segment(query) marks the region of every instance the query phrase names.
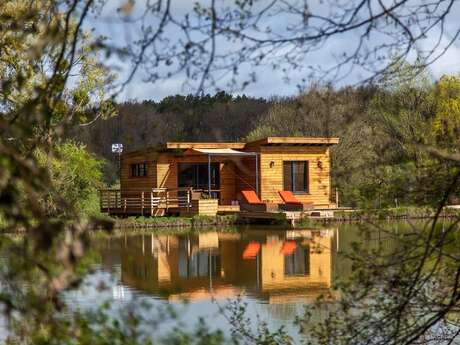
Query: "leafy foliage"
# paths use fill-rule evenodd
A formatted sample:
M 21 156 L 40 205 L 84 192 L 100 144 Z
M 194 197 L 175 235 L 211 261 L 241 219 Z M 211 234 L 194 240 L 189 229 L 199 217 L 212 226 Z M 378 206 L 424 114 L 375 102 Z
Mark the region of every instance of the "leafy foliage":
M 103 161 L 90 154 L 83 145 L 69 141 L 56 147 L 56 156 L 49 158 L 43 151 L 37 151 L 38 162 L 46 169 L 47 169 L 56 192 L 73 207 L 84 214 L 97 214 L 99 207 L 97 190 L 103 187 L 103 175 L 102 173 Z M 58 200 L 53 200 L 53 195 L 49 195 L 43 200 L 50 215 L 61 215 L 66 213 L 66 209 L 62 209 Z

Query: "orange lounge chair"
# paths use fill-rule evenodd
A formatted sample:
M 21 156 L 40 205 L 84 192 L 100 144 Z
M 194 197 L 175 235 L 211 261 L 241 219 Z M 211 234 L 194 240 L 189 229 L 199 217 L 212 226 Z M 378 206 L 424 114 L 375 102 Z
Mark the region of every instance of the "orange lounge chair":
M 310 202 L 302 202 L 298 200 L 294 194 L 290 191 L 279 191 L 279 194 L 282 199 L 284 203 L 284 204 L 281 205 L 282 209 L 286 210 L 287 211 L 304 211 L 313 210 L 314 208 L 314 204 Z
M 252 190 L 245 190 L 241 191 L 242 201 L 240 204 L 241 209 L 252 212 L 274 212 L 278 211 L 278 204 L 274 203 L 266 203 L 262 202 L 255 192 Z

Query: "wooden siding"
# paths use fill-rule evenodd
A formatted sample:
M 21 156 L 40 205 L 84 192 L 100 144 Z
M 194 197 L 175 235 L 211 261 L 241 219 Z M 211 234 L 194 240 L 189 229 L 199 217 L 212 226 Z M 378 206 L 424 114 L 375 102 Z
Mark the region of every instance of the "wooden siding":
M 309 167 L 309 174 L 308 179 L 309 193 L 295 195 L 301 202 L 314 202 L 315 208 L 322 207 L 329 207 L 330 201 L 330 160 L 328 147 L 322 146 L 316 147 L 262 147 L 260 157 L 261 181 L 260 198 L 265 201 L 281 202 L 278 192 L 284 189 L 283 161 L 308 161 Z M 269 167 L 272 161 L 273 167 Z
M 181 216 L 192 216 L 196 215 L 205 216 L 216 216 L 218 211 L 218 205 L 217 200 L 213 199 L 214 200 L 208 199 L 203 199 L 199 200 L 192 200 L 191 207 L 182 209 L 181 212 Z
M 256 174 L 255 167 L 256 169 L 255 157 L 246 157 L 248 158 L 243 158 L 238 161 L 235 167 L 235 173 L 236 178 L 235 183 L 236 181 L 235 189 L 238 199 L 242 199 L 240 194 L 242 190 L 256 190 Z
M 122 155 L 121 160 L 121 177 L 120 182 L 122 194 L 128 191 L 150 191 L 151 189 L 156 187 L 157 175 L 156 160 L 157 154 L 154 152 L 148 152 L 144 153 L 129 154 Z M 144 161 L 147 165 L 147 176 L 143 177 L 131 177 L 131 164 L 144 163 Z

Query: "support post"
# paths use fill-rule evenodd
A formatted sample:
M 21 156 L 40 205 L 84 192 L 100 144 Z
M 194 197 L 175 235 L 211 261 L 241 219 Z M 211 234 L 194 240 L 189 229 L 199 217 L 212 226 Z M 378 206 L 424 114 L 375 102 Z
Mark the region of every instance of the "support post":
M 150 204 L 151 214 L 149 215 L 153 216 L 154 214 L 154 196 L 153 192 L 154 191 L 150 192 Z
M 258 155 L 259 154 L 255 153 L 255 160 L 256 180 L 255 182 L 256 186 L 256 193 L 259 197 L 259 177 L 258 160 Z
M 144 192 L 141 192 L 141 214 L 143 217 L 144 211 Z
M 211 197 L 211 156 L 212 155 L 208 154 L 208 193 L 210 199 Z

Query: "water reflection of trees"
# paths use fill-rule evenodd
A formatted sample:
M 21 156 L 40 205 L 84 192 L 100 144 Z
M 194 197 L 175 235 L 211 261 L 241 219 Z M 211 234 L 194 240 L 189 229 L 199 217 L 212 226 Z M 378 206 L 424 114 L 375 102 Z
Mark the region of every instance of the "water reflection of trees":
M 460 299 L 459 283 L 460 271 L 458 267 L 458 221 L 448 221 L 437 219 L 413 224 L 406 222 L 404 226 L 363 224 L 358 241 L 350 241 L 349 251 L 345 255 L 348 259 L 351 274 L 348 280 L 339 282 L 341 297 L 332 309 L 328 311 L 322 320 L 313 320 L 307 316 L 302 323 L 316 344 L 456 344 L 460 333 L 460 328 L 456 318 L 457 306 Z M 310 312 L 314 315 L 315 306 Z

